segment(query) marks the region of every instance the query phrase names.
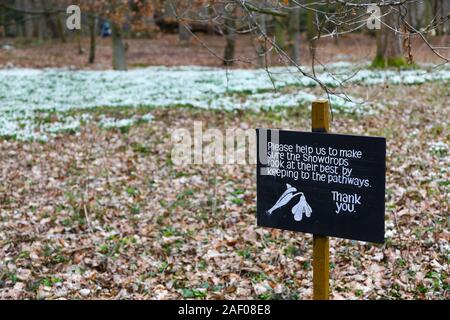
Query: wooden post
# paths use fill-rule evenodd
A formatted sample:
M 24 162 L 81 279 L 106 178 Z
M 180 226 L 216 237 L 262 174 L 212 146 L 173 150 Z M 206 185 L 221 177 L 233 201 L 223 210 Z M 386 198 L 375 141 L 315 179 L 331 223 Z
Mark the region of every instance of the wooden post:
M 313 235 L 313 300 L 329 300 L 329 237 L 318 235 Z M 312 103 L 312 132 L 321 132 L 326 133 L 330 131 L 330 110 L 328 100 L 317 100 Z

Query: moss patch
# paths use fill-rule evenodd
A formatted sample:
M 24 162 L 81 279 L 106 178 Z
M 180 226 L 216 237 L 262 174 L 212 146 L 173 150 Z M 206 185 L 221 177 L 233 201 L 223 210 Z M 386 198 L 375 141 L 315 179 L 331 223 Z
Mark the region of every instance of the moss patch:
M 413 68 L 417 65 L 413 64 L 409 64 L 405 58 L 400 56 L 399 57 L 389 58 L 387 59 L 381 56 L 376 56 L 371 65 L 372 68 L 386 68 L 393 67 L 401 69 L 409 68 Z

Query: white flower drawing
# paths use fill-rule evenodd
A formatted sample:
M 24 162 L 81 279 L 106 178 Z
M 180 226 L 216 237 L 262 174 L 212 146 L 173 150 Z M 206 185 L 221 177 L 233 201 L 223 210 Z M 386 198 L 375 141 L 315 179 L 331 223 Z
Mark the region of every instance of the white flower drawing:
M 308 218 L 311 216 L 312 210 L 308 203 L 307 203 L 305 195 L 301 192 L 297 192 L 297 189 L 289 184 L 286 184 L 287 189 L 270 209 L 265 212 L 270 215 L 276 210 L 288 204 L 295 196 L 300 195 L 300 199 L 298 203 L 290 210 L 294 216 L 294 221 L 301 221 L 304 213 Z

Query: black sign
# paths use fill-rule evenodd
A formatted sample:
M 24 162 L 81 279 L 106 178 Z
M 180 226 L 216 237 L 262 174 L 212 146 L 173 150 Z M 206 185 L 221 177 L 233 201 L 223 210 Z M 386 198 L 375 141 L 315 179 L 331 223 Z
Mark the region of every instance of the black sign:
M 384 243 L 385 183 L 386 161 L 386 138 L 318 133 L 257 129 L 257 221 L 259 226 L 311 233 L 319 235 L 381 243 Z

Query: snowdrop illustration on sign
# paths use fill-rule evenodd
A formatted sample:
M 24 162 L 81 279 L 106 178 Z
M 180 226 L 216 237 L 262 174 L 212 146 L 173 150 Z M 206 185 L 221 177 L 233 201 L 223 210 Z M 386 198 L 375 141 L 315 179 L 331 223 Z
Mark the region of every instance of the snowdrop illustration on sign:
M 280 197 L 273 206 L 273 207 L 266 211 L 267 214 L 270 215 L 276 210 L 288 204 L 292 199 L 298 195 L 300 195 L 300 199 L 298 203 L 290 210 L 294 216 L 294 221 L 301 221 L 304 213 L 308 218 L 311 216 L 312 210 L 307 202 L 303 192 L 297 192 L 297 189 L 289 184 L 286 184 L 287 189 Z

